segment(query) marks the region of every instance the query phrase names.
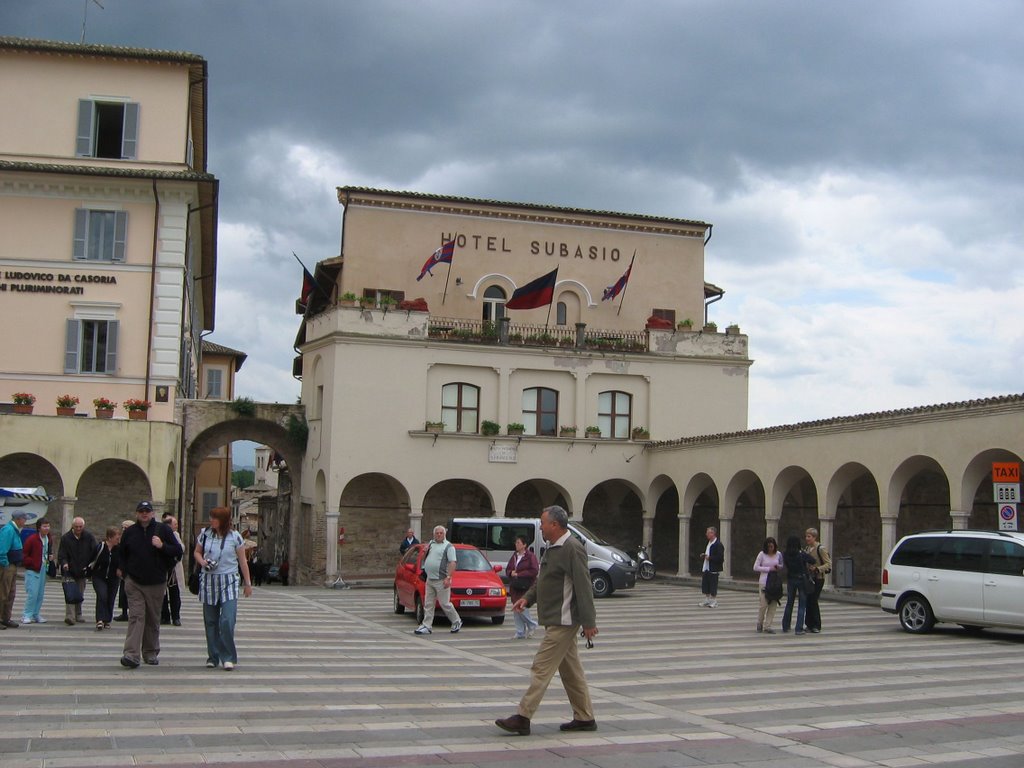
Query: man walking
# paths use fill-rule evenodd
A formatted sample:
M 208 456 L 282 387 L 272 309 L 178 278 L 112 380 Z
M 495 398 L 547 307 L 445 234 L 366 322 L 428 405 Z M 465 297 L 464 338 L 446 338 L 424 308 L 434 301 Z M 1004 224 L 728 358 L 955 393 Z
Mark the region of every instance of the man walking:
M 123 535 L 119 549 L 120 559 L 119 575 L 123 578 L 127 594 L 129 618 L 121 665 L 133 669 L 140 665 L 140 661 L 153 666 L 159 664 L 158 657 L 160 650 L 159 638 L 161 610 L 168 572 L 183 552 L 170 527 L 153 519 L 153 507 L 149 501 L 141 501 L 137 506 L 137 520 Z
M 724 546 L 717 537 L 717 529 L 709 526 L 706 530 L 706 536 L 708 543 L 702 557 L 703 561 L 702 572 L 702 592 L 705 599 L 699 604 L 704 607 L 714 608 L 718 607 L 717 594 L 719 576 L 724 566 Z
M 404 554 L 409 548 L 419 543 L 419 541 L 416 537 L 413 529 L 409 528 L 405 537 L 400 545 L 400 554 Z
M 85 520 L 80 517 L 74 517 L 70 530 L 63 535 L 60 541 L 58 552 L 58 560 L 61 577 L 73 579 L 77 583 L 80 594 L 84 597 L 87 578 L 87 568 L 98 553 L 98 544 L 92 534 L 85 529 Z M 67 603 L 66 607 L 65 624 L 71 626 L 85 621 L 82 612 L 83 603 Z
M 824 586 L 825 575 L 830 573 L 832 565 L 831 557 L 827 549 L 818 542 L 818 530 L 814 528 L 808 528 L 805 533 L 805 543 L 804 552 L 814 558 L 814 563 L 809 564 L 808 568 L 813 575 L 815 587 L 813 593 L 808 594 L 805 620 L 806 630 L 811 633 L 821 633 L 821 618 L 819 598 Z
M 11 513 L 11 518 L 0 530 L 0 629 L 16 628 L 20 625 L 11 618 L 16 595 L 16 579 L 17 565 L 23 561 L 23 545 L 20 531 L 24 526 L 28 516 L 24 510 L 16 510 Z
M 596 731 L 597 727 L 585 678 L 578 654 L 577 637 L 582 633 L 589 647 L 597 633 L 595 608 L 585 549 L 568 528 L 568 513 L 558 505 L 543 509 L 540 521 L 542 536 L 550 544 L 543 557 L 538 578 L 524 596 L 513 605 L 513 610 L 520 611 L 536 603 L 538 607 L 538 621 L 545 626 L 545 634 L 539 646 L 532 665 L 530 683 L 518 706 L 516 715 L 494 721 L 499 728 L 518 735 L 529 735 L 531 718 L 538 707 L 554 674 L 558 672 L 573 711 L 573 720 L 560 726 L 560 731 Z
M 451 623 L 451 633 L 458 633 L 462 625 L 460 617 L 451 601 L 451 588 L 452 578 L 457 566 L 457 558 L 455 547 L 446 540 L 446 528 L 439 525 L 433 529 L 433 541 L 427 545 L 426 552 L 422 562 L 422 568 L 426 575 L 424 602 L 424 614 L 422 623 L 413 633 L 420 635 L 431 634 L 435 608 L 435 600 L 439 604 Z

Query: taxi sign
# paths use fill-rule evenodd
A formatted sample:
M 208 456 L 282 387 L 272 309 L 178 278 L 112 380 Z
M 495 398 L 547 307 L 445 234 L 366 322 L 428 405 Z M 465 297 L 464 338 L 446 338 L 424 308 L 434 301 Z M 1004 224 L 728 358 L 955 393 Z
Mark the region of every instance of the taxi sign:
M 992 467 L 992 479 L 993 483 L 1020 483 L 1020 465 L 1016 462 L 993 462 Z

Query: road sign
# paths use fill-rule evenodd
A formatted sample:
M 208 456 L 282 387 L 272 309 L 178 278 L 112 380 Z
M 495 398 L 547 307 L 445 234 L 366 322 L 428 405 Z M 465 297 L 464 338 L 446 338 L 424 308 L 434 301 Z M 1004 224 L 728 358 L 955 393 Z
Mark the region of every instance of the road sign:
M 1020 483 L 1020 467 L 1019 463 L 1013 462 L 993 462 L 992 467 L 992 479 L 993 483 Z
M 993 483 L 993 491 L 994 501 L 999 504 L 1006 503 L 1015 504 L 1020 503 L 1020 483 Z
M 1004 504 L 999 506 L 999 530 L 1004 531 L 1015 531 L 1018 529 L 1017 524 L 1017 504 Z

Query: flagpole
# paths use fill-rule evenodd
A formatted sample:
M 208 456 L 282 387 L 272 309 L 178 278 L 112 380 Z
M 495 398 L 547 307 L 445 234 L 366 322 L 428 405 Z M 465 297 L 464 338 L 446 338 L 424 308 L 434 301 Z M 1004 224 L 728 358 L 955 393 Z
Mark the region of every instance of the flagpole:
M 552 300 L 548 304 L 548 311 L 545 324 L 545 332 L 549 331 L 548 330 L 550 319 L 551 308 L 554 303 L 554 285 L 552 287 Z M 555 279 L 553 284 L 557 284 L 557 276 L 558 268 L 556 268 L 555 273 Z
M 622 292 L 619 306 L 617 312 L 617 316 L 620 315 L 623 301 L 624 301 L 624 295 L 628 287 L 629 280 L 627 280 Z M 631 279 L 631 269 L 635 260 L 636 253 L 636 249 L 634 249 L 634 253 L 631 259 L 630 265 L 627 271 L 630 275 Z
M 452 263 L 454 256 L 454 251 L 455 245 L 453 245 L 452 258 L 448 263 L 449 264 L 449 268 L 446 274 L 446 280 L 442 300 L 442 305 L 445 304 L 447 289 L 449 282 Z M 457 244 L 457 232 L 453 234 L 452 241 L 453 243 Z M 444 243 L 442 243 L 443 248 Z

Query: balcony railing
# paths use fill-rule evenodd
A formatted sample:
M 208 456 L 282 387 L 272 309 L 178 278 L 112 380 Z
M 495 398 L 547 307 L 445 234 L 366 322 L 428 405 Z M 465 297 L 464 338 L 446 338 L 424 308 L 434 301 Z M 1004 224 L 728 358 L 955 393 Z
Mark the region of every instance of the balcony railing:
M 515 346 L 536 346 L 613 351 L 648 352 L 648 336 L 646 331 L 629 332 L 587 329 L 582 323 L 575 328 L 522 324 L 509 321 L 495 323 L 455 318 L 446 318 L 431 316 L 428 327 L 428 337 L 447 341 Z

